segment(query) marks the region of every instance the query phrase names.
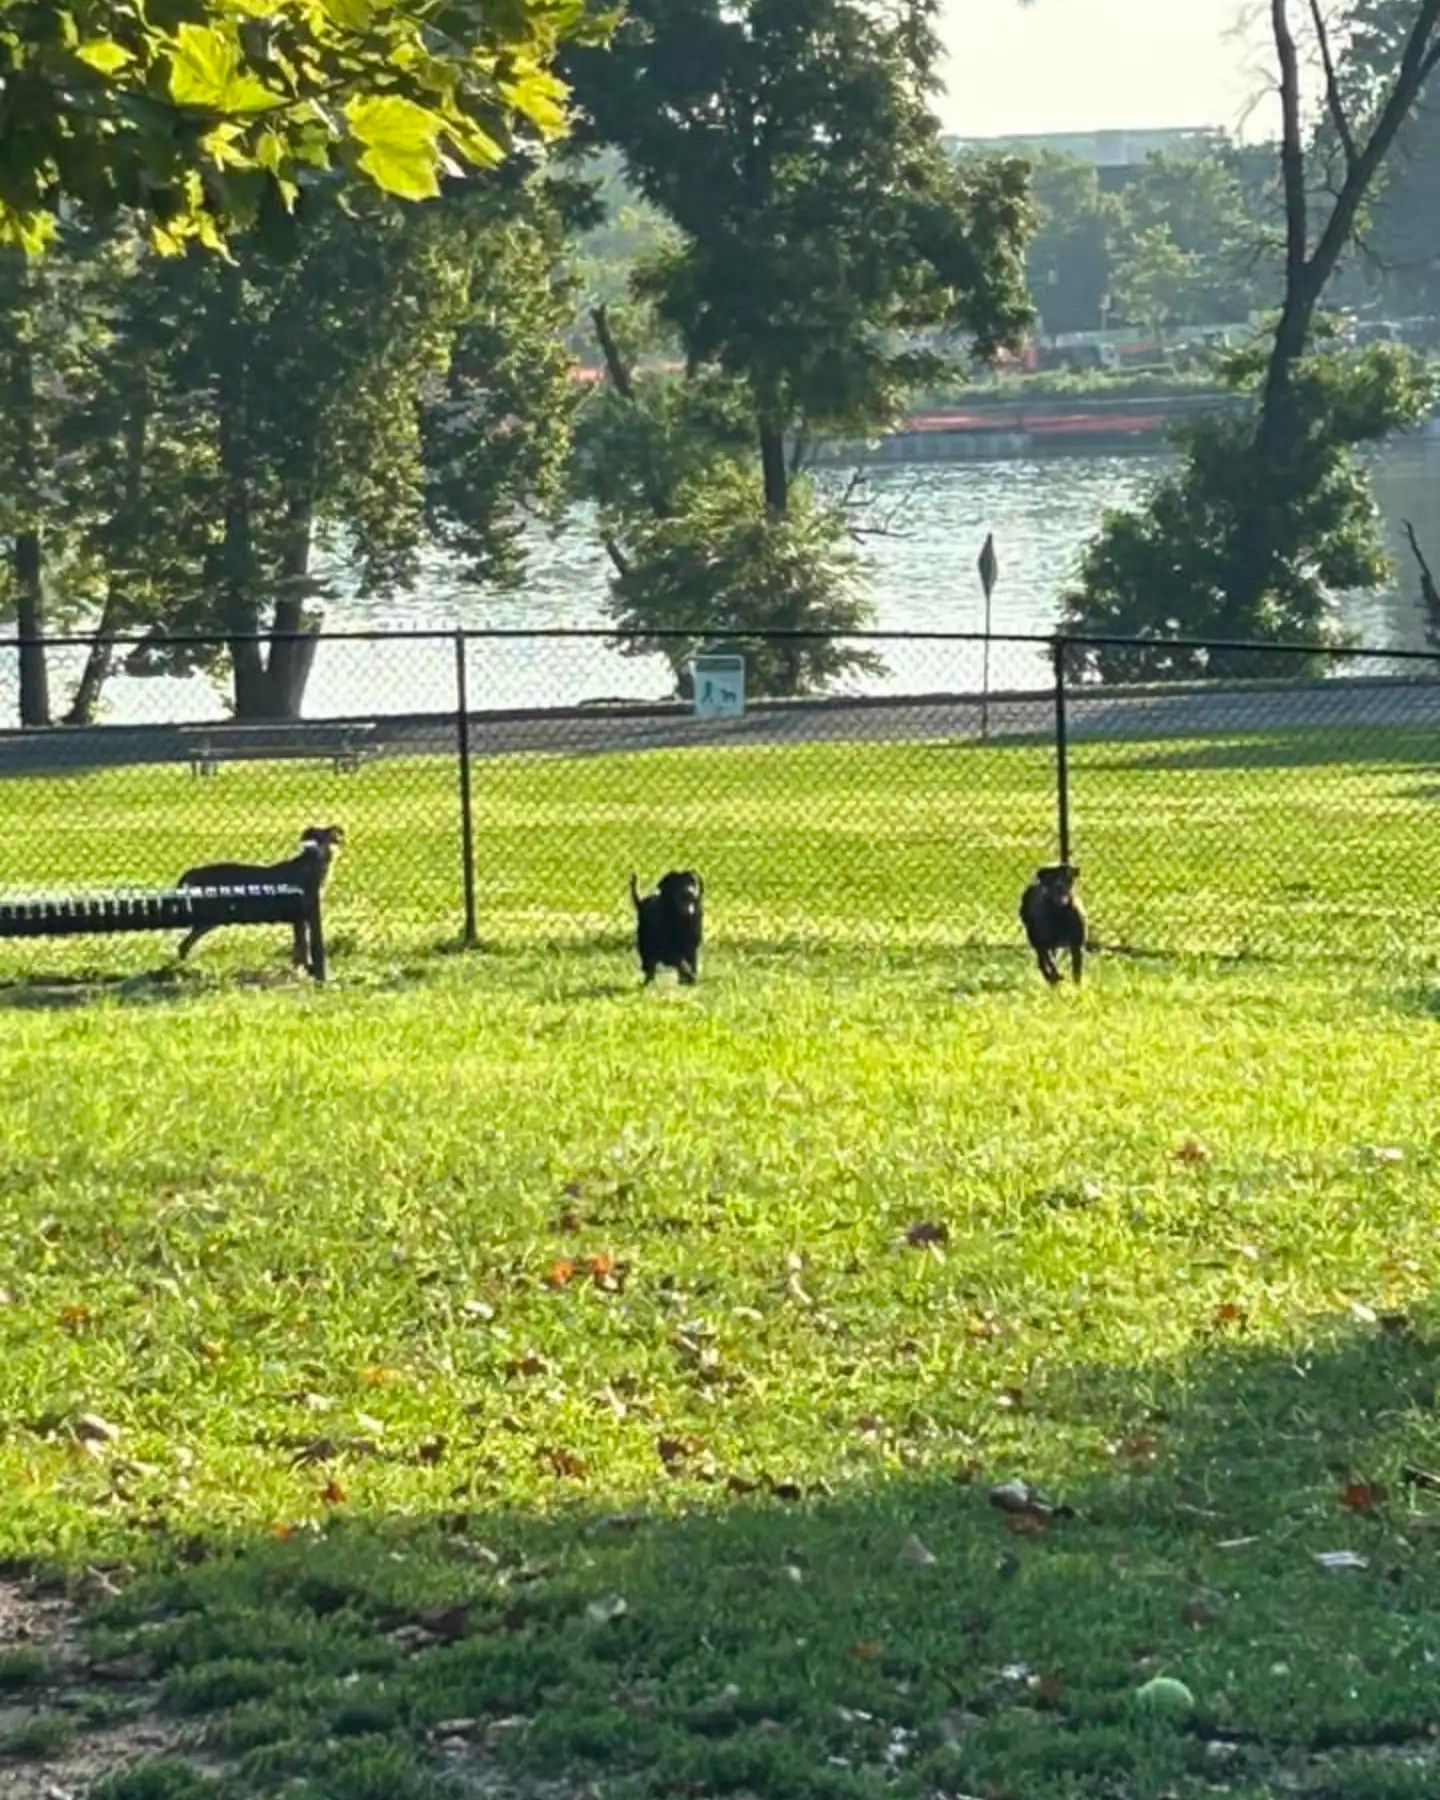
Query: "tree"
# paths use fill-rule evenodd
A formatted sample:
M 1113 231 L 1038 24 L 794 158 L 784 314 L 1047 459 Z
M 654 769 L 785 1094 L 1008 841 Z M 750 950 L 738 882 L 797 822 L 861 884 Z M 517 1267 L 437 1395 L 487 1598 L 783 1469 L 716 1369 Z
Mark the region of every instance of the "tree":
M 1206 428 L 1192 440 L 1183 471 L 1161 483 L 1141 513 L 1112 517 L 1086 558 L 1081 589 L 1067 597 L 1067 619 L 1084 627 L 1127 619 L 1131 629 L 1207 632 L 1229 639 L 1328 634 L 1328 592 L 1337 586 L 1374 585 L 1383 569 L 1365 477 L 1352 458 L 1353 447 L 1415 419 L 1429 399 L 1424 380 L 1404 358 L 1371 358 L 1350 369 L 1316 344 L 1321 302 L 1404 121 L 1411 114 L 1440 55 L 1440 0 L 1413 0 L 1394 36 L 1384 73 L 1362 82 L 1347 82 L 1320 0 L 1308 0 L 1315 55 L 1323 74 L 1327 131 L 1314 143 L 1304 135 L 1300 55 L 1287 0 L 1271 0 L 1270 13 L 1279 70 L 1282 126 L 1279 160 L 1285 212 L 1283 303 L 1258 369 L 1256 416 L 1243 427 Z M 1317 160 L 1334 162 L 1333 192 L 1316 213 Z M 1157 651 L 1143 665 L 1159 674 L 1176 672 L 1176 658 Z
M 1273 259 L 1265 256 L 1266 240 L 1253 221 L 1244 189 L 1227 153 L 1194 157 L 1150 156 L 1119 198 L 1114 236 L 1116 263 L 1114 289 L 1117 307 L 1140 322 L 1191 325 L 1233 323 L 1280 298 Z
M 1037 224 L 1027 251 L 1027 283 L 1045 331 L 1050 334 L 1094 330 L 1104 326 L 1103 310 L 1111 288 L 1111 238 L 1116 222 L 1116 205 L 1101 192 L 1097 169 L 1077 159 L 1047 153 L 1036 157 L 1032 172 L 1032 197 Z
M 636 0 L 607 52 L 574 51 L 566 64 L 574 84 L 579 141 L 617 148 L 640 192 L 675 224 L 681 240 L 644 272 L 641 290 L 678 334 L 691 365 L 714 365 L 738 382 L 748 401 L 767 511 L 780 518 L 787 509 L 791 470 L 786 443 L 827 432 L 872 430 L 894 421 L 910 384 L 937 375 L 943 364 L 915 342 L 923 332 L 963 332 L 983 353 L 1015 337 L 1029 317 L 1022 281 L 1027 179 L 1019 161 L 956 165 L 946 155 L 926 103 L 936 55 L 931 0 L 899 14 L 856 0 Z
M 1419 420 L 1433 403 L 1436 384 L 1416 357 L 1386 344 L 1358 359 L 1333 352 L 1309 355 L 1296 375 L 1293 394 L 1299 437 L 1289 456 L 1287 504 L 1269 517 L 1265 546 L 1271 574 L 1256 606 L 1239 614 L 1234 597 L 1249 585 L 1249 526 L 1255 486 L 1254 421 L 1227 417 L 1202 421 L 1190 434 L 1187 454 L 1177 472 L 1160 481 L 1143 509 L 1113 514 L 1084 554 L 1078 586 L 1065 597 L 1067 622 L 1091 634 L 1158 640 L 1142 649 L 1097 645 L 1076 651 L 1080 664 L 1107 680 L 1193 678 L 1207 674 L 1303 673 L 1306 665 L 1289 655 L 1269 663 L 1256 652 L 1219 653 L 1163 642 L 1168 637 L 1324 642 L 1331 636 L 1330 599 L 1334 592 L 1375 586 L 1388 568 L 1369 479 L 1352 450 Z M 1256 358 L 1249 364 L 1252 381 L 1260 374 Z
M 20 638 L 19 693 L 21 724 L 44 725 L 51 721 L 50 679 L 43 641 L 54 612 L 69 623 L 94 589 L 95 564 L 86 554 L 86 533 L 95 522 L 97 501 L 89 477 L 95 472 L 67 441 L 67 431 L 93 415 L 102 386 L 103 355 L 110 336 L 101 305 L 107 270 L 80 233 L 71 229 L 53 257 L 36 267 L 17 251 L 0 249 L 0 534 L 7 548 L 0 578 L 0 611 L 11 615 Z
M 342 543 L 370 591 L 404 590 L 416 576 L 427 531 L 493 579 L 515 579 L 520 567 L 517 515 L 537 497 L 558 495 L 569 405 L 569 362 L 557 335 L 566 309 L 554 289 L 541 289 L 559 255 L 558 228 L 535 184 L 487 183 L 456 189 L 433 207 L 414 212 L 379 199 L 352 211 L 332 207 L 313 215 L 285 260 L 251 237 L 233 240 L 231 261 L 197 254 L 163 266 L 185 296 L 189 328 L 174 348 L 173 379 L 200 394 L 212 456 L 206 501 L 211 530 L 188 604 L 170 613 L 171 630 L 214 633 L 225 641 L 239 718 L 294 717 L 300 712 L 322 617 L 312 561 L 322 537 Z M 149 651 L 148 666 L 172 670 L 216 665 L 217 651 L 166 642 L 162 631 Z
M 744 652 L 750 693 L 794 696 L 819 691 L 847 672 L 879 672 L 884 665 L 860 644 L 837 642 L 834 634 L 865 629 L 871 619 L 841 507 L 817 498 L 807 482 L 795 485 L 784 517 L 769 516 L 763 505 L 758 472 L 733 458 L 715 460 L 676 485 L 668 513 L 628 519 L 627 547 L 612 585 L 613 611 L 626 653 L 663 653 L 680 681 L 693 653 L 703 646 Z M 685 633 L 679 638 L 654 635 L 664 630 Z M 756 632 L 802 634 L 768 638 Z
M 0 15 L 0 240 L 34 251 L 51 239 L 62 205 L 76 201 L 102 219 L 128 207 L 146 214 L 159 244 L 172 249 L 192 237 L 214 248 L 227 233 L 292 210 L 301 194 L 349 175 L 402 199 L 434 198 L 443 172 L 459 164 L 487 167 L 501 161 L 513 126 L 553 137 L 564 125 L 564 90 L 549 65 L 563 39 L 596 33 L 582 0 L 516 0 L 502 8 L 476 0 L 401 0 L 380 7 L 365 0 L 310 0 L 268 8 L 210 0 L 9 0 Z
M 1118 313 L 1162 341 L 1169 325 L 1193 320 L 1193 293 L 1197 284 L 1198 257 L 1182 250 L 1166 225 L 1151 225 L 1134 234 L 1117 257 L 1112 280 L 1113 300 Z

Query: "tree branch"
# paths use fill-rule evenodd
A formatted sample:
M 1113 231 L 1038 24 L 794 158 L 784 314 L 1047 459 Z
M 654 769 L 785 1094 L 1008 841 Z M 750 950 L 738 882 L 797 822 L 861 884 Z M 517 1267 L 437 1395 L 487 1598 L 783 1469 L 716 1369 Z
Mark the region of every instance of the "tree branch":
M 1395 81 L 1372 131 L 1357 155 L 1332 214 L 1310 261 L 1318 287 L 1323 288 L 1352 234 L 1355 220 L 1374 178 L 1433 69 L 1440 63 L 1440 41 L 1435 35 L 1440 18 L 1440 0 L 1421 0 L 1408 38 Z M 1273 0 L 1276 8 L 1283 11 L 1285 0 Z
M 1305 268 L 1308 252 L 1308 220 L 1298 52 L 1290 26 L 1286 0 L 1271 0 L 1272 28 L 1280 70 L 1280 91 L 1282 111 L 1281 164 L 1285 197 L 1287 282 Z
M 602 303 L 591 309 L 591 317 L 610 379 L 619 394 L 628 401 L 634 398 L 633 382 L 610 325 L 607 306 Z
M 628 576 L 631 566 L 628 558 L 623 551 L 613 533 L 605 531 L 602 535 L 602 545 L 613 566 L 621 577 Z
M 1340 88 L 1328 30 L 1324 16 L 1321 0 L 1309 0 L 1310 12 L 1321 55 L 1325 78 L 1327 104 L 1331 119 L 1344 151 L 1347 167 L 1353 167 L 1359 154 Z

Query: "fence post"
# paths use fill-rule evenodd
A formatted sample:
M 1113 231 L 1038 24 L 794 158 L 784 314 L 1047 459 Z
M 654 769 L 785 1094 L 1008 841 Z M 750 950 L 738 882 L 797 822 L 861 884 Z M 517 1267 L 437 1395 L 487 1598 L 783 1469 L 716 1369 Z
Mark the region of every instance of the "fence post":
M 475 870 L 467 675 L 467 645 L 464 631 L 457 629 L 454 634 L 456 693 L 456 745 L 459 780 L 464 907 L 463 946 L 473 948 L 477 941 Z
M 1056 775 L 1057 818 L 1060 862 L 1067 865 L 1070 861 L 1069 775 L 1068 760 L 1068 728 L 1066 706 L 1066 639 L 1057 634 L 1053 640 Z

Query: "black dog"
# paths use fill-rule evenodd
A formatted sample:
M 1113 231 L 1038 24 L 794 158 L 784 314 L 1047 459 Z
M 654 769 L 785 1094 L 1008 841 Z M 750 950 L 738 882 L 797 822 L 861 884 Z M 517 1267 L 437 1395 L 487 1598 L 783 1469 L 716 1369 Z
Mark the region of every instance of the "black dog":
M 225 863 L 200 866 L 187 870 L 176 883 L 177 888 L 219 888 L 258 885 L 296 886 L 313 898 L 323 889 L 331 866 L 346 838 L 341 826 L 307 827 L 301 834 L 299 854 L 283 862 L 272 865 Z M 310 960 L 308 925 L 298 922 L 293 929 L 292 959 L 296 967 L 306 967 Z M 179 945 L 178 956 L 185 959 L 198 941 L 217 927 L 212 925 L 193 928 Z
M 1081 983 L 1087 928 L 1084 911 L 1073 890 L 1080 872 L 1078 867 L 1063 864 L 1039 869 L 1035 880 L 1023 893 L 1019 914 L 1042 973 L 1049 984 L 1056 985 L 1063 979 L 1055 961 L 1056 950 L 1070 950 L 1074 982 Z
M 676 968 L 681 983 L 688 985 L 695 983 L 703 932 L 703 881 L 694 871 L 671 871 L 662 877 L 654 894 L 641 897 L 636 876 L 632 873 L 630 885 L 637 921 L 637 949 L 646 984 L 653 980 L 658 965 Z

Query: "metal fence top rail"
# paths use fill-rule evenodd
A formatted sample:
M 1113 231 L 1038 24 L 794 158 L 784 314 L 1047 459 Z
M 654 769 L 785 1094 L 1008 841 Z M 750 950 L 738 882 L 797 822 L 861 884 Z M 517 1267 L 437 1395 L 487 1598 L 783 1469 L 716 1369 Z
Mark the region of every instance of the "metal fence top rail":
M 1056 630 L 1048 632 L 985 632 L 930 630 L 857 630 L 840 632 L 797 628 L 732 630 L 711 625 L 640 630 L 598 626 L 367 628 L 285 632 L 261 630 L 254 633 L 178 633 L 161 637 L 135 633 L 117 634 L 108 641 L 116 647 L 148 647 L 158 651 L 182 647 L 221 647 L 240 642 L 390 642 L 585 641 L 594 642 L 789 641 L 822 642 L 1026 644 L 1040 647 L 1113 648 L 1154 653 L 1175 650 L 1440 663 L 1440 650 L 1298 641 L 1136 636 Z M 96 634 L 70 634 L 41 637 L 0 636 L 0 650 L 20 650 L 27 647 L 90 649 Z

